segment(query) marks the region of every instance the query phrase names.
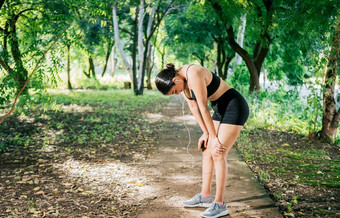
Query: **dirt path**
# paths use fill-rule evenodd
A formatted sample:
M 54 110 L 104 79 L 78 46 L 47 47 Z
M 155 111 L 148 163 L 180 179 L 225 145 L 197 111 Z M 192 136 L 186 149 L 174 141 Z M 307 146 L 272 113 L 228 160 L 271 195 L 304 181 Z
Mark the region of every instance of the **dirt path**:
M 191 134 L 191 141 L 188 154 L 186 148 L 188 141 L 188 133 L 183 123 L 182 109 L 182 98 L 179 96 L 175 96 L 164 109 L 161 114 L 149 114 L 148 117 L 155 121 L 161 120 L 165 121 L 163 133 L 159 136 L 158 143 L 158 149 L 152 154 L 148 158 L 140 167 L 142 174 L 148 177 L 148 183 L 140 193 L 144 203 L 137 213 L 139 218 L 162 217 L 197 217 L 205 208 L 195 208 L 191 209 L 183 208 L 181 202 L 190 198 L 195 194 L 200 192 L 201 182 L 201 155 L 196 149 L 196 142 L 201 133 L 199 128 L 185 103 L 185 119 Z M 282 217 L 277 208 L 264 189 L 233 147 L 228 158 L 229 170 L 226 194 L 226 203 L 231 217 Z M 213 181 L 213 194 L 215 191 L 215 186 Z M 194 157 L 194 163 L 190 155 L 190 154 Z

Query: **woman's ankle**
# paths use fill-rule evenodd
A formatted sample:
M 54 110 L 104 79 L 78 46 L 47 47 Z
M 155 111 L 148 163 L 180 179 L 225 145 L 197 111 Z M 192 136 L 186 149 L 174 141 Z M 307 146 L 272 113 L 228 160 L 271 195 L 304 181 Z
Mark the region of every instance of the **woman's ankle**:
M 208 194 L 205 194 L 201 193 L 202 196 L 206 198 L 210 197 L 212 195 Z

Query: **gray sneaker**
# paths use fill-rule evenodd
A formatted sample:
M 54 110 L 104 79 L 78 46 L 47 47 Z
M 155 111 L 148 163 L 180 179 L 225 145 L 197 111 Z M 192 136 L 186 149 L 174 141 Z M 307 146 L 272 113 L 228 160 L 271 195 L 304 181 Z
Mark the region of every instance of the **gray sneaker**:
M 200 214 L 202 217 L 211 218 L 215 218 L 227 215 L 228 213 L 228 209 L 227 211 L 226 206 L 225 204 L 221 205 L 219 203 L 215 202 L 213 202 L 209 208 Z
M 192 199 L 185 201 L 182 202 L 185 208 L 186 207 L 210 207 L 210 206 L 213 201 L 213 199 L 211 195 L 210 196 L 206 198 L 201 194 L 196 194 Z

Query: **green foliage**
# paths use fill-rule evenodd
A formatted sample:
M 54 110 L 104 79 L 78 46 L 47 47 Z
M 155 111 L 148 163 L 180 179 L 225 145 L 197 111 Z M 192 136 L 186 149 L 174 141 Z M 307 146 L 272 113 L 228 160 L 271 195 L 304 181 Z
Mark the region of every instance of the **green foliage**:
M 319 1 L 315 0 L 309 1 L 299 1 L 299 2 L 288 0 L 290 1 L 281 1 L 277 2 L 276 13 L 274 17 L 274 24 L 275 28 L 272 29 L 272 37 L 273 41 L 266 66 L 270 69 L 268 77 L 282 79 L 282 74 L 286 75 L 288 83 L 292 85 L 299 85 L 303 84 L 305 79 L 318 74 L 322 71 L 326 63 L 325 59 L 328 55 L 328 46 L 333 32 L 336 19 L 338 15 L 337 8 L 339 8 L 339 2 L 335 0 Z
M 15 0 L 10 0 L 5 2 L 0 11 L 1 16 L 0 23 L 1 30 L 0 33 L 0 46 L 1 58 L 0 79 L 2 85 L 0 89 L 0 105 L 6 105 L 22 88 L 25 82 L 31 74 L 38 61 L 51 43 L 61 34 L 72 18 L 71 13 L 73 9 L 69 7 L 69 1 L 44 1 L 40 2 Z M 48 83 L 56 84 L 58 76 L 57 75 L 61 66 L 58 53 L 52 51 L 46 58 L 44 63 L 39 65 L 27 87 L 33 89 L 35 94 L 43 91 Z M 23 95 L 28 94 L 24 89 Z M 29 97 L 21 97 L 23 98 L 30 99 Z
M 206 61 L 212 62 L 214 58 L 208 57 L 212 55 L 212 53 L 214 38 L 225 38 L 226 34 L 225 30 L 211 8 L 203 5 L 197 2 L 193 2 L 192 4 L 186 5 L 178 11 L 181 11 L 178 13 L 174 13 L 165 18 L 165 24 L 164 28 L 166 31 L 168 36 L 163 42 L 176 56 L 179 61 L 185 62 L 189 62 L 196 59 L 200 63 Z M 207 63 L 205 63 L 206 67 Z
M 260 180 L 263 182 L 269 182 L 270 178 L 270 174 L 266 173 L 268 172 L 262 171 L 259 173 Z
M 228 83 L 230 84 L 237 89 L 242 89 L 247 85 L 249 84 L 250 76 L 247 68 L 244 63 L 243 61 L 228 78 Z
M 250 107 L 250 120 L 248 123 L 248 128 L 254 130 L 258 128 L 262 128 L 270 130 L 287 131 L 305 135 L 308 135 L 312 129 L 317 131 L 321 129 L 321 119 L 314 119 L 317 118 L 321 118 L 322 114 L 321 108 L 320 96 L 314 96 L 313 92 L 308 98 L 308 103 L 303 100 L 299 97 L 299 89 L 295 88 L 287 91 L 284 85 L 280 85 L 275 91 L 263 90 L 259 93 L 257 97 L 252 95 L 247 95 L 247 91 L 245 87 L 238 87 L 241 93 L 245 94 Z
M 310 91 L 310 93 L 307 97 L 307 110 L 311 112 L 308 117 L 305 118 L 309 121 L 309 127 L 313 126 L 313 130 L 309 131 L 310 132 L 316 132 L 316 127 L 318 123 L 320 127 L 320 122 L 316 122 L 318 121 L 318 118 L 322 117 L 322 107 L 323 109 L 322 102 L 322 97 L 321 93 L 325 92 L 324 91 L 320 81 L 318 79 L 315 81 L 315 85 L 309 85 L 308 87 Z M 313 115 L 314 113 L 314 117 Z

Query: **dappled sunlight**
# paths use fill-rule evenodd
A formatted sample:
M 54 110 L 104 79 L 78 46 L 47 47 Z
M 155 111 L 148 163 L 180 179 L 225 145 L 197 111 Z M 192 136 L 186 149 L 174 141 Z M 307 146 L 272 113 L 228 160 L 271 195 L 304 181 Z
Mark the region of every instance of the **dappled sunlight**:
M 157 113 L 146 113 L 146 118 L 150 120 L 152 122 L 156 122 L 161 120 L 165 117 L 161 114 Z
M 95 110 L 95 108 L 91 106 L 83 105 L 70 104 L 68 105 L 61 105 L 60 108 L 63 112 L 64 113 L 68 113 L 75 112 L 79 113 L 88 112 L 94 112 Z
M 21 114 L 21 115 L 17 117 L 19 121 L 29 123 L 33 123 L 34 122 L 34 118 L 30 116 L 26 116 L 25 114 Z
M 133 166 L 129 166 L 119 161 L 96 163 L 92 162 L 80 161 L 70 158 L 63 163 L 54 165 L 58 170 L 60 176 L 64 178 L 64 185 L 70 187 L 79 187 L 75 189 L 83 195 L 90 195 L 95 194 L 101 196 L 101 197 L 106 196 L 112 197 L 112 199 L 124 200 L 128 201 L 129 200 L 138 198 L 142 200 L 140 192 L 146 189 L 150 190 L 150 187 L 145 187 L 149 181 L 146 176 L 142 174 L 138 168 Z

